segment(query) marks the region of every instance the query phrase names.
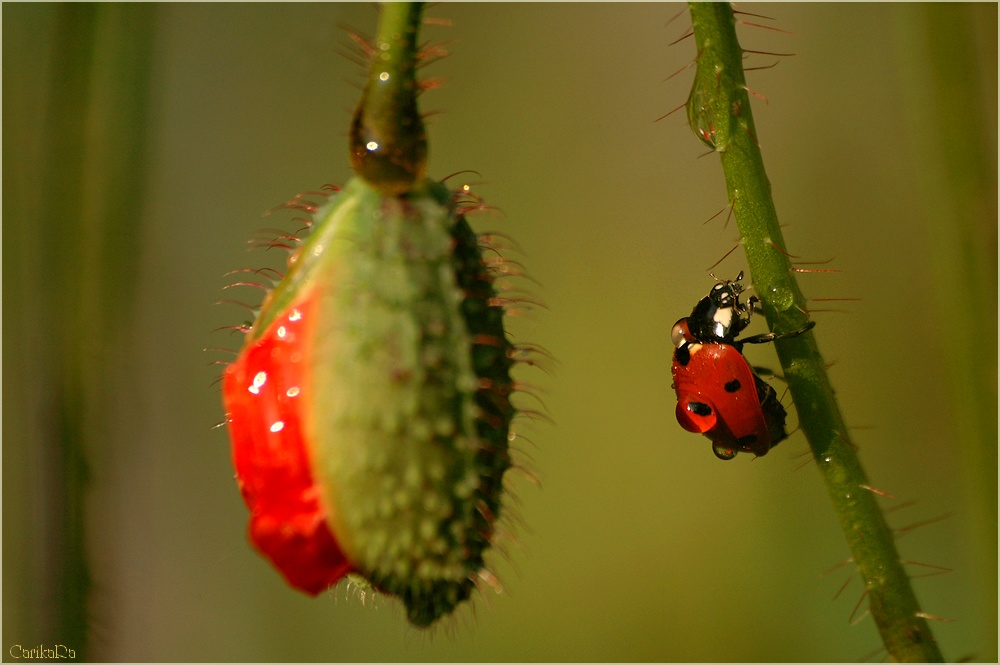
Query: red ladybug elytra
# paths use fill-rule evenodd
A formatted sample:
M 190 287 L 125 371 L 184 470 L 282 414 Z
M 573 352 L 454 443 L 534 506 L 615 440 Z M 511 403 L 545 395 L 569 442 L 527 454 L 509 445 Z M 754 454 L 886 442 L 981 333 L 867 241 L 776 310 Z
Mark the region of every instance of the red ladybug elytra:
M 672 327 L 671 338 L 675 347 L 672 370 L 677 399 L 676 418 L 685 430 L 703 434 L 713 442 L 713 451 L 721 460 L 733 459 L 739 451 L 761 456 L 787 437 L 785 426 L 786 412 L 773 388 L 758 377 L 742 353 L 743 344 L 764 343 L 801 334 L 814 326 L 816 322 L 810 322 L 802 328 L 785 334 L 768 333 L 737 340 L 737 335 L 749 325 L 757 297 L 752 295 L 744 304 L 738 299 L 743 290 L 741 270 L 735 280 L 720 281 L 695 306 L 690 316 L 681 319 Z

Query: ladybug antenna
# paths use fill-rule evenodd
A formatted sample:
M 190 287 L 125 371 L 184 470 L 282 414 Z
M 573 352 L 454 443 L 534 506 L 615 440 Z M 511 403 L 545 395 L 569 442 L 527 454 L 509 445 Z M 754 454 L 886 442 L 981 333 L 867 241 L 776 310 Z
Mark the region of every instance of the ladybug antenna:
M 720 278 L 715 275 L 713 271 L 708 274 L 717 282 L 724 282 L 733 283 L 737 282 L 742 278 L 743 272 L 741 271 L 735 280 L 729 280 Z

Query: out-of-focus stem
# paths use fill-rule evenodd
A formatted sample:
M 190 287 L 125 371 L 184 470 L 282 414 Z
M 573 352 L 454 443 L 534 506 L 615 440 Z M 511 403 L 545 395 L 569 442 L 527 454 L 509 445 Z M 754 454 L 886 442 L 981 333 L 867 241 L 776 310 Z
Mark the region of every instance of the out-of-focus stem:
M 30 222 L 45 239 L 33 260 L 41 262 L 38 306 L 42 309 L 52 339 L 40 348 L 51 368 L 39 429 L 41 463 L 44 467 L 43 555 L 45 603 L 40 618 L 46 638 L 72 649 L 77 660 L 89 660 L 91 573 L 87 554 L 89 517 L 87 507 L 93 453 L 108 447 L 108 399 L 114 389 L 114 379 L 136 279 L 137 245 L 141 235 L 144 150 L 154 6 L 105 3 L 58 4 L 54 18 L 52 77 L 48 84 L 46 128 L 42 144 L 45 178 L 39 185 L 45 203 Z

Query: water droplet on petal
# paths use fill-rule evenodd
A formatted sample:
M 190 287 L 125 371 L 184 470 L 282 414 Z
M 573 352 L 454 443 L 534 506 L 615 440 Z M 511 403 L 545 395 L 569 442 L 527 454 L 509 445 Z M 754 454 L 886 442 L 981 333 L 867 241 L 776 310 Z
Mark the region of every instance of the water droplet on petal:
M 261 388 L 265 383 L 267 379 L 267 374 L 263 371 L 259 371 L 254 377 L 252 384 L 248 389 L 249 392 L 253 394 L 259 394 Z

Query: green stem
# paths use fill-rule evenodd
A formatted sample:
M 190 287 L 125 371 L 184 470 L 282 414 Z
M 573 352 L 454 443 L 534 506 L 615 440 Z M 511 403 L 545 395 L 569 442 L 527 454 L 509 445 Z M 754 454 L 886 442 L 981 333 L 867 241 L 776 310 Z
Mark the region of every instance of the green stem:
M 89 660 L 91 574 L 88 558 L 88 499 L 95 459 L 109 452 L 109 399 L 113 393 L 129 319 L 129 307 L 134 291 L 141 226 L 144 152 L 154 13 L 153 6 L 106 3 L 67 3 L 56 6 L 46 127 L 38 145 L 45 174 L 37 183 L 39 208 L 16 222 L 43 238 L 25 259 L 37 271 L 38 285 L 22 283 L 31 278 L 18 275 L 22 287 L 35 289 L 36 305 L 44 311 L 45 340 L 39 348 L 51 370 L 39 431 L 43 458 L 47 513 L 43 516 L 45 580 L 41 583 L 51 603 L 40 616 L 44 640 L 61 643 L 74 651 L 76 660 Z
M 733 10 L 728 3 L 693 3 L 689 4 L 698 53 L 695 80 L 688 103 L 688 116 L 695 134 L 720 154 L 729 200 L 737 220 L 754 286 L 771 329 L 775 331 L 793 331 L 806 324 L 806 301 L 799 288 L 787 254 L 759 148 L 742 66 L 743 52 L 737 40 Z M 942 661 L 942 656 L 921 611 L 895 546 L 893 535 L 878 506 L 845 425 L 812 331 L 795 337 L 777 341 L 775 345 L 804 432 L 823 478 L 854 559 L 864 580 L 869 607 L 890 656 L 899 661 Z
M 89 486 L 84 420 L 85 384 L 74 359 L 74 337 L 68 335 L 48 348 L 54 361 L 53 383 L 45 409 L 53 426 L 43 441 L 44 461 L 50 476 L 44 493 L 52 508 L 44 517 L 45 549 L 48 590 L 56 601 L 43 615 L 40 621 L 82 659 L 87 659 L 87 605 L 91 583 L 86 550 L 86 502 Z M 50 81 L 49 115 L 46 130 L 47 189 L 60 192 L 63 203 L 51 214 L 47 227 L 60 230 L 52 234 L 49 246 L 53 269 L 40 273 L 49 322 L 55 329 L 62 329 L 74 320 L 74 314 L 81 304 L 81 266 L 78 235 L 70 230 L 77 224 L 67 216 L 81 207 L 85 194 L 86 121 L 97 31 L 97 13 L 92 5 L 63 5 L 57 13 L 53 52 L 53 70 L 60 78 Z
M 383 5 L 371 57 L 371 65 L 362 97 L 353 119 L 350 138 L 351 165 L 359 175 L 385 195 L 398 195 L 407 192 L 415 182 L 423 180 L 425 173 L 427 143 L 424 125 L 417 106 L 417 96 L 420 90 L 416 77 L 416 67 L 419 57 L 417 38 L 421 21 L 423 3 L 387 3 Z
M 902 106 L 916 166 L 913 170 L 921 195 L 921 220 L 934 249 L 930 260 L 938 318 L 963 324 L 949 326 L 947 339 L 941 341 L 949 380 L 950 414 L 965 472 L 964 482 L 976 519 L 976 542 L 968 544 L 980 553 L 978 585 L 982 594 L 980 611 L 976 612 L 989 640 L 982 652 L 997 653 L 997 511 L 997 347 L 984 341 L 984 331 L 995 331 L 997 322 L 997 136 L 990 131 L 990 104 L 997 97 L 996 65 L 988 66 L 978 54 L 996 51 L 996 34 L 987 28 L 998 20 L 996 4 L 968 4 L 906 3 L 894 12 L 900 73 L 905 94 Z

